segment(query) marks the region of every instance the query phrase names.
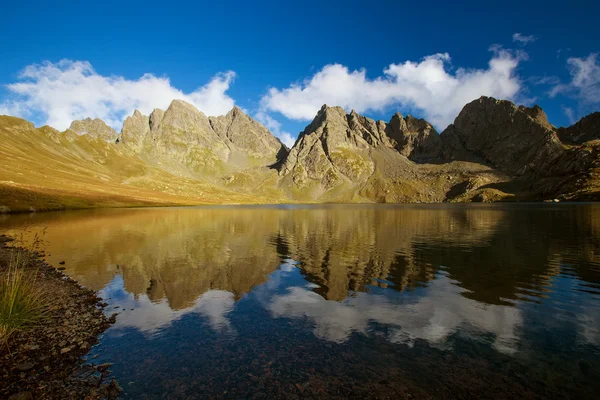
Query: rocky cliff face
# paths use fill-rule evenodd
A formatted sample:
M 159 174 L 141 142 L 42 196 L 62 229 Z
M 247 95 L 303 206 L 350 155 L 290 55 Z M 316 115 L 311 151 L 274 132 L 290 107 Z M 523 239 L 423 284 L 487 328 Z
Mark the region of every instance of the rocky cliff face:
M 510 175 L 522 175 L 535 170 L 539 170 L 563 153 L 565 147 L 560 141 L 556 133 L 547 122 L 544 116 L 532 109 L 516 106 L 510 102 L 486 97 L 482 97 L 465 106 L 453 123 L 441 134 L 441 138 L 444 143 L 446 156 L 451 159 L 483 162 Z
M 576 199 L 600 199 L 598 188 L 600 181 L 600 143 L 592 140 L 600 136 L 600 113 L 591 114 L 571 127 L 557 129 L 548 122 L 546 115 L 538 105 L 531 108 L 521 106 L 517 107 L 511 102 L 483 97 L 466 105 L 454 122 L 440 135 L 445 146 L 444 154 L 447 158 L 476 161 L 489 165 L 508 174 L 514 183 L 527 189 L 520 196 L 531 199 L 541 199 L 555 197 L 571 200 Z
M 437 160 L 441 154 L 443 149 L 441 140 L 434 128 L 427 121 L 410 116 L 404 117 L 398 113 L 393 116 L 390 122 L 376 121 L 360 115 L 353 110 L 349 115 L 340 107 L 331 107 L 324 105 L 315 118 L 300 135 L 280 169 L 280 174 L 300 190 L 309 189 L 319 196 L 336 187 L 345 187 L 345 191 L 358 192 L 371 180 L 386 174 L 385 179 L 389 178 L 390 170 L 395 169 L 397 173 L 391 173 L 398 179 L 406 175 L 416 176 L 416 167 L 411 161 L 421 163 Z M 349 193 L 345 198 L 352 198 L 355 193 Z
M 353 113 L 347 116 L 345 111 L 340 107 L 333 107 L 323 106 L 313 121 L 301 134 L 280 168 L 280 174 L 284 176 L 290 176 L 295 186 L 299 188 L 314 188 L 321 193 L 344 183 L 351 184 L 364 179 L 373 172 L 374 165 L 368 154 L 369 148 L 375 145 L 379 145 L 385 138 L 384 127 L 378 125 L 373 121 Z
M 417 162 L 423 162 L 432 161 L 438 159 L 442 153 L 443 147 L 442 142 L 439 135 L 432 125 L 423 119 L 418 119 L 408 115 L 405 119 L 400 113 L 396 113 L 392 118 L 386 128 L 386 133 L 395 149 L 401 154 L 410 159 Z
M 559 128 L 557 132 L 562 141 L 569 144 L 582 144 L 589 141 L 596 140 L 600 140 L 600 112 L 596 112 L 584 117 L 574 125 L 566 128 Z
M 148 118 L 136 110 L 132 116 L 126 119 L 121 134 L 123 145 L 138 154 L 175 161 L 197 172 L 208 174 L 221 175 L 231 169 L 273 164 L 287 154 L 286 147 L 263 126 L 249 117 L 236 107 L 225 116 L 217 117 L 208 117 L 190 104 L 179 100 L 174 100 L 166 111 L 155 109 Z
M 101 120 L 97 118 L 94 119 L 88 118 L 72 122 L 69 129 L 80 135 L 86 134 L 96 138 L 104 140 L 108 142 L 114 142 L 118 137 L 118 133 L 112 128 L 108 126 Z
M 287 154 L 287 148 L 264 126 L 248 116 L 239 108 L 236 105 L 226 116 L 209 117 L 209 122 L 212 129 L 225 143 L 229 143 L 237 150 L 256 160 L 263 160 L 268 163 L 273 162 L 282 158 Z
M 395 114 L 388 123 L 371 120 L 352 111 L 349 115 L 339 107 L 324 106 L 301 134 L 280 169 L 283 183 L 301 193 L 311 193 L 315 198 L 330 199 L 327 193 L 336 193 L 336 199 L 345 199 L 383 201 L 434 201 L 497 200 L 508 197 L 537 199 L 563 195 L 562 198 L 575 198 L 584 192 L 588 197 L 597 180 L 593 172 L 597 167 L 599 146 L 588 140 L 599 136 L 596 114 L 589 116 L 570 128 L 559 130 L 549 123 L 546 114 L 539 106 L 530 107 L 517 106 L 510 102 L 483 97 L 466 105 L 454 122 L 440 136 L 426 120 Z M 571 147 L 560 141 L 561 132 L 572 143 L 581 142 L 580 146 Z

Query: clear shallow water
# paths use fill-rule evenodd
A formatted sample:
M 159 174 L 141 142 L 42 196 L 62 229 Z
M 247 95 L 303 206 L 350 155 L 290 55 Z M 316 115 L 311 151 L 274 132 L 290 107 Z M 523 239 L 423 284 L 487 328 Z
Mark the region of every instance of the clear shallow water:
M 600 205 L 509 204 L 505 205 L 205 207 L 195 208 L 125 209 L 59 212 L 0 217 L 0 232 L 25 235 L 25 240 L 45 228 L 44 242 L 48 261 L 55 265 L 65 260 L 66 273 L 101 293 L 110 305 L 107 313 L 119 312 L 118 319 L 88 356 L 98 362 L 110 362 L 127 398 L 265 398 L 270 397 L 391 398 L 593 398 L 600 387 Z

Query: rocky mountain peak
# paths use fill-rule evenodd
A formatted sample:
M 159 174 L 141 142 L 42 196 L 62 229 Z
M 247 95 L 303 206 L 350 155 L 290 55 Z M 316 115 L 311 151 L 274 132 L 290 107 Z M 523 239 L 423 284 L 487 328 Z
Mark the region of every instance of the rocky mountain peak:
M 149 122 L 150 130 L 154 131 L 157 130 L 159 125 L 164 117 L 164 111 L 160 109 L 156 108 L 152 111 L 152 112 L 149 117 Z
M 261 162 L 275 163 L 287 154 L 287 149 L 278 139 L 274 137 L 266 127 L 253 119 L 245 113 L 239 107 L 235 106 L 225 116 L 213 117 L 208 117 L 212 128 L 221 139 L 233 149 L 256 160 L 265 160 Z
M 541 107 L 536 104 L 531 108 L 523 106 L 519 106 L 518 109 L 522 111 L 528 115 L 542 125 L 548 129 L 555 129 L 554 126 L 549 123 L 546 113 L 542 109 Z
M 144 141 L 150 130 L 149 123 L 149 117 L 143 115 L 137 108 L 130 117 L 129 115 L 125 120 L 121 132 L 120 142 L 136 152 L 140 152 L 143 146 Z
M 560 138 L 564 143 L 573 144 L 581 144 L 593 140 L 600 140 L 600 112 L 595 112 L 584 117 L 573 125 L 567 128 L 559 128 L 558 133 Z
M 447 154 L 450 158 L 484 162 L 492 166 L 512 175 L 522 175 L 534 169 L 539 169 L 543 163 L 551 162 L 555 158 L 563 151 L 563 147 L 551 125 L 544 121 L 545 115 L 541 109 L 532 108 L 516 107 L 512 102 L 483 96 L 466 105 L 452 124 L 441 135 Z
M 105 124 L 102 120 L 98 118 L 92 119 L 88 117 L 82 120 L 73 121 L 70 126 L 69 129 L 76 133 L 80 135 L 89 135 L 92 137 L 104 140 L 109 142 L 113 142 L 117 139 L 118 133 L 112 128 Z
M 402 155 L 414 161 L 421 162 L 429 161 L 437 158 L 441 155 L 443 148 L 439 135 L 432 125 L 423 119 L 418 119 L 410 115 L 403 117 L 401 113 L 397 113 L 392 116 L 389 123 L 386 127 L 386 134 L 389 139 L 390 145 L 396 149 Z
M 247 114 L 245 114 L 243 110 L 236 105 L 234 105 L 234 107 L 225 115 L 239 116 L 248 117 Z

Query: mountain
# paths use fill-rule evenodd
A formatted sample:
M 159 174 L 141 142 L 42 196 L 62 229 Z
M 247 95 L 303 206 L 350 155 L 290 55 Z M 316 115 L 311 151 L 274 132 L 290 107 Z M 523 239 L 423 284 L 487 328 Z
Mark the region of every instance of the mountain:
M 589 141 L 596 140 L 600 140 L 600 112 L 596 112 L 582 118 L 582 119 L 575 124 L 567 128 L 559 128 L 557 132 L 561 140 L 566 143 L 573 144 L 582 144 Z
M 508 101 L 482 97 L 466 105 L 452 124 L 440 134 L 425 120 L 395 113 L 388 122 L 376 121 L 338 107 L 323 106 L 312 121 L 300 134 L 292 148 L 288 149 L 262 125 L 236 107 L 224 116 L 208 117 L 190 104 L 175 99 L 166 110 L 155 109 L 148 117 L 137 110 L 125 120 L 120 134 L 98 119 L 75 120 L 64 133 L 47 126 L 39 128 L 19 118 L 0 115 L 0 212 L 108 206 L 237 203 L 323 202 L 442 202 L 544 200 L 600 200 L 600 113 L 591 114 L 572 126 L 558 129 L 551 125 L 541 107 L 518 106 Z
M 108 142 L 114 142 L 118 137 L 118 133 L 112 128 L 107 125 L 101 120 L 97 118 L 94 119 L 88 118 L 72 122 L 69 129 L 74 132 L 80 135 L 84 135 L 87 134 L 93 137 L 98 138 L 104 140 Z

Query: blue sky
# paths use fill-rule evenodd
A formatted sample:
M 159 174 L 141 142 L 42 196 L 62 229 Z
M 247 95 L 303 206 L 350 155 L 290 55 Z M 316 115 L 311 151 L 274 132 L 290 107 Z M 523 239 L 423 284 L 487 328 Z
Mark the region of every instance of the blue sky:
M 83 2 L 13 2 L 3 5 L 3 22 L 0 26 L 0 113 L 19 115 L 35 122 L 65 129 L 73 118 L 100 117 L 118 129 L 123 118 L 137 107 L 146 113 L 155 107 L 165 108 L 174 97 L 190 101 L 209 115 L 224 113 L 235 103 L 289 141 L 308 124 L 322 103 L 353 109 L 374 118 L 388 120 L 393 112 L 409 113 L 430 120 L 441 132 L 465 103 L 484 94 L 542 106 L 555 126 L 565 125 L 600 107 L 600 43 L 597 18 L 600 13 L 599 2 L 479 1 L 460 2 L 262 1 L 195 2 L 107 1 L 90 5 Z

